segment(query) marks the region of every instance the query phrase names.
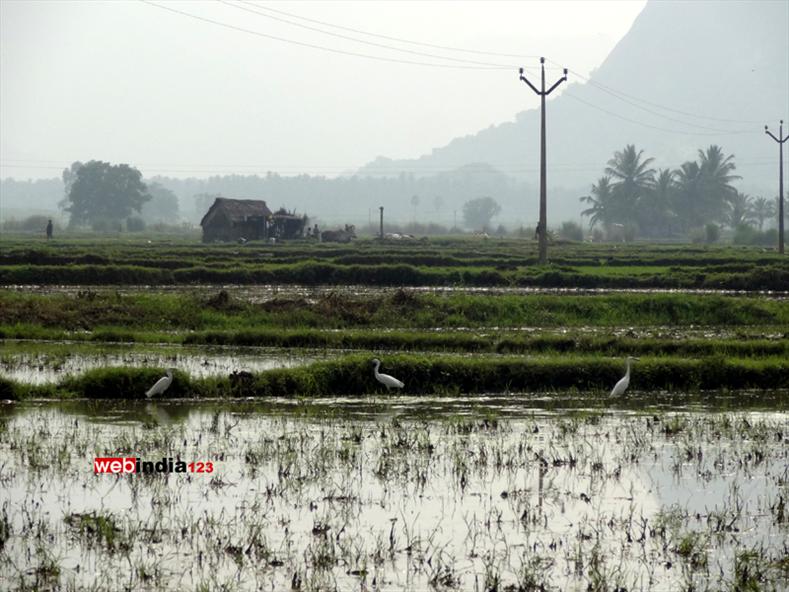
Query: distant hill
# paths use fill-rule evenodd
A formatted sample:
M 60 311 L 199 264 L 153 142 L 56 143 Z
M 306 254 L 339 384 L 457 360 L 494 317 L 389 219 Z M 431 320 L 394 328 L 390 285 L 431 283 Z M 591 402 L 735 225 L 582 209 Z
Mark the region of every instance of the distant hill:
M 632 142 L 656 159 L 657 167 L 674 167 L 696 156 L 697 149 L 715 143 L 734 154 L 744 191 L 775 192 L 777 149 L 764 137 L 763 124 L 777 125 L 779 118 L 789 119 L 789 1 L 747 2 L 675 2 L 651 0 L 588 83 L 570 75 L 563 94 L 548 101 L 548 181 L 561 217 L 578 210 L 577 197 L 596 180 L 613 152 Z M 539 109 L 519 112 L 513 120 L 455 140 L 413 160 L 391 160 L 381 157 L 360 169 L 359 174 L 387 175 L 458 167 L 468 163 L 487 162 L 533 185 L 538 185 L 539 145 Z M 513 92 L 532 92 L 513 77 Z M 549 81 L 561 75 L 555 70 L 550 72 Z
M 548 101 L 549 224 L 556 225 L 565 220 L 579 220 L 579 196 L 588 193 L 614 151 L 632 142 L 656 159 L 655 166 L 677 168 L 683 161 L 695 158 L 697 149 L 719 143 L 727 154 L 734 154 L 742 190 L 766 196 L 776 195 L 776 146 L 762 133 L 765 122 L 774 127 L 780 118 L 789 119 L 789 1 L 720 2 L 651 0 L 629 30 L 587 82 L 571 74 L 562 94 Z M 340 178 L 227 175 L 201 179 L 153 178 L 179 195 L 182 217 L 198 220 L 204 211 L 195 207 L 195 194 L 220 194 L 230 197 L 255 197 L 321 218 L 328 225 L 374 221 L 379 204 L 386 206 L 387 219 L 401 223 L 416 220 L 453 225 L 467 199 L 488 195 L 502 204 L 502 213 L 493 223 L 533 225 L 536 220 L 539 159 L 539 111 L 533 109 L 518 113 L 512 120 L 457 139 L 418 158 L 398 161 L 380 157 L 358 170 L 358 175 Z M 29 183 L 4 179 L 0 185 L 0 217 L 22 216 L 23 210 L 54 210 L 63 193 L 60 179 Z M 513 73 L 512 93 L 532 93 Z M 550 80 L 560 75 L 560 70 L 550 70 Z

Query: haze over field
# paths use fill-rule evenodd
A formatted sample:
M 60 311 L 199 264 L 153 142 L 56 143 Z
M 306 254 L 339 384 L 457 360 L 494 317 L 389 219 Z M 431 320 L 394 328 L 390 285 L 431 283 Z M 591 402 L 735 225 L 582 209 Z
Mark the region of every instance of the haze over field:
M 31 184 L 10 183 L 8 179 L 52 179 L 73 161 L 102 160 L 130 164 L 179 195 L 181 219 L 199 218 L 193 196 L 200 193 L 259 198 L 334 222 L 364 222 L 382 204 L 396 221 L 431 220 L 450 225 L 466 200 L 489 194 L 501 204 L 503 222 L 532 224 L 537 215 L 539 100 L 516 76 L 519 65 L 535 81 L 539 54 L 549 58 L 548 80 L 559 78 L 562 66 L 570 67 L 569 83 L 558 88 L 548 107 L 550 220 L 579 219 L 579 196 L 587 194 L 614 152 L 633 142 L 661 167 L 676 167 L 712 143 L 735 155 L 740 189 L 766 196 L 775 194 L 776 147 L 764 137 L 762 126 L 786 116 L 789 93 L 789 3 L 783 2 L 411 3 L 286 3 L 220 2 L 28 3 L 2 2 L 0 69 L 0 216 L 9 217 L 37 209 L 53 211 L 63 194 L 60 180 Z M 329 179 L 283 179 L 301 173 Z M 390 179 L 338 179 L 356 174 Z

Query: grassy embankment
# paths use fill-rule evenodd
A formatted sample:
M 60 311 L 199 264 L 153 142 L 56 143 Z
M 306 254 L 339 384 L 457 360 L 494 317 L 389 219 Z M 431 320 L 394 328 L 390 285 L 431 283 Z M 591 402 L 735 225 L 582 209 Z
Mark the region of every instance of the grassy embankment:
M 277 297 L 261 303 L 248 302 L 221 291 L 211 296 L 188 293 L 139 293 L 123 295 L 114 291 L 84 292 L 73 295 L 0 292 L 0 338 L 78 339 L 101 341 L 149 342 L 159 340 L 171 342 L 288 347 L 376 347 L 382 349 L 424 348 L 463 351 L 520 351 L 616 349 L 617 339 L 624 347 L 635 346 L 625 330 L 619 337 L 583 337 L 583 331 L 590 328 L 628 328 L 635 335 L 639 327 L 671 326 L 675 329 L 698 327 L 724 327 L 741 331 L 737 341 L 726 347 L 745 352 L 755 346 L 754 353 L 780 353 L 780 344 L 756 344 L 738 340 L 756 327 L 789 328 L 789 304 L 783 300 L 737 296 L 670 294 L 543 295 L 419 293 L 398 290 L 387 294 L 351 296 L 338 291 L 312 300 L 299 297 Z M 678 343 L 664 338 L 666 353 L 680 354 L 707 351 L 711 347 L 699 342 Z M 656 342 L 643 341 L 643 353 L 653 353 L 661 348 Z M 525 327 L 542 329 L 537 335 L 518 330 Z M 570 331 L 569 335 L 554 335 L 558 331 Z
M 81 296 L 24 294 L 7 292 L 0 294 L 0 335 L 7 337 L 81 338 L 96 341 L 152 341 L 164 335 L 176 343 L 287 347 L 325 347 L 374 350 L 469 352 L 486 355 L 468 357 L 431 354 L 386 356 L 386 370 L 407 379 L 407 393 L 467 393 L 517 391 L 607 391 L 622 373 L 622 362 L 610 356 L 645 355 L 634 371 L 633 386 L 640 390 L 789 389 L 788 340 L 753 337 L 769 329 L 774 336 L 789 324 L 789 307 L 784 301 L 756 297 L 676 294 L 618 294 L 579 296 L 392 292 L 382 295 L 349 297 L 334 293 L 311 302 L 299 297 L 251 303 L 220 293 L 209 298 L 192 293 L 120 295 L 114 292 L 92 292 Z M 180 373 L 168 396 L 312 396 L 371 393 L 380 390 L 371 378 L 371 351 L 301 368 L 267 371 L 255 375 L 195 380 Z M 4 396 L 16 398 L 34 396 L 71 396 L 137 398 L 161 375 L 160 369 L 121 369 L 96 370 L 52 385 L 35 387 L 6 383 Z M 640 337 L 640 328 L 671 325 L 673 331 L 702 327 L 731 330 L 731 338 L 704 338 Z M 532 354 L 528 357 L 496 356 L 511 353 Z M 536 332 L 516 331 L 517 327 L 539 328 Z
M 532 241 L 451 239 L 382 244 L 376 241 L 360 241 L 351 245 L 314 244 L 304 242 L 272 246 L 260 244 L 234 245 L 200 245 L 192 242 L 166 241 L 160 242 L 76 239 L 30 245 L 30 241 L 4 240 L 0 260 L 0 285 L 28 284 L 119 285 L 242 284 L 357 285 L 384 286 L 517 286 L 595 288 L 696 288 L 750 290 L 780 290 L 789 287 L 789 263 L 777 254 L 754 248 L 642 245 L 604 245 L 558 244 L 551 249 L 551 266 L 537 266 L 536 248 Z
M 385 371 L 407 378 L 406 394 L 449 394 L 523 391 L 538 392 L 578 391 L 597 396 L 609 390 L 622 373 L 622 361 L 593 357 L 572 356 L 527 358 L 519 357 L 471 358 L 432 356 L 399 355 L 387 357 Z M 372 378 L 370 357 L 356 354 L 332 361 L 315 363 L 310 366 L 215 378 L 193 379 L 178 371 L 167 397 L 236 397 L 259 396 L 309 397 L 370 394 L 384 391 Z M 633 382 L 642 391 L 684 391 L 754 389 L 776 390 L 789 388 L 789 361 L 785 358 L 735 359 L 716 356 L 697 360 L 673 357 L 648 358 L 638 362 L 633 373 Z M 54 385 L 24 385 L 0 378 L 0 397 L 13 399 L 32 397 L 70 397 L 140 399 L 147 388 L 162 375 L 159 369 L 116 368 L 89 371 L 77 377 L 69 377 Z M 787 408 L 786 394 L 776 396 L 778 405 Z
M 239 245 L 210 246 L 174 241 L 155 243 L 87 239 L 30 244 L 5 240 L 0 258 L 0 284 L 173 284 L 181 286 L 175 293 L 136 292 L 132 294 L 86 289 L 74 295 L 0 292 L 0 338 L 89 340 L 95 342 L 157 342 L 290 348 L 307 347 L 433 353 L 386 358 L 386 368 L 407 378 L 409 392 L 478 392 L 510 390 L 607 390 L 621 373 L 621 362 L 609 356 L 642 355 L 634 385 L 641 389 L 786 388 L 786 340 L 777 339 L 789 328 L 789 308 L 785 301 L 751 296 L 676 294 L 537 295 L 395 292 L 354 297 L 343 289 L 316 299 L 279 297 L 257 304 L 216 292 L 210 297 L 187 289 L 193 283 L 488 286 L 647 287 L 705 287 L 759 290 L 789 288 L 789 265 L 777 255 L 757 249 L 638 245 L 558 245 L 551 249 L 552 266 L 537 267 L 535 246 L 528 241 L 479 241 L 450 239 L 411 244 L 381 244 L 369 240 L 350 245 Z M 297 369 L 265 372 L 240 382 L 226 378 L 194 380 L 180 374 L 171 394 L 178 396 L 237 395 L 311 395 L 372 392 L 367 353 Z M 51 387 L 6 386 L 11 395 L 139 396 L 160 370 L 115 369 L 95 371 Z M 471 352 L 477 357 L 439 356 L 435 352 Z M 540 357 L 503 357 L 495 354 L 522 354 Z M 699 327 L 710 328 L 709 335 L 699 334 Z

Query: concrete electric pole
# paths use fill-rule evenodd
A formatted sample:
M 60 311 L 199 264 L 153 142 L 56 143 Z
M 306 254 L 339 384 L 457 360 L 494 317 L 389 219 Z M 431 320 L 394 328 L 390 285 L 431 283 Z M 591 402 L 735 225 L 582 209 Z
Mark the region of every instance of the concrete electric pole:
M 520 80 L 527 84 L 533 91 L 541 97 L 541 119 L 540 182 L 540 207 L 538 228 L 539 248 L 539 264 L 547 264 L 547 231 L 546 208 L 547 195 L 546 180 L 546 118 L 545 103 L 546 97 L 562 83 L 567 80 L 568 71 L 565 67 L 563 77 L 556 82 L 546 91 L 545 84 L 545 58 L 541 56 L 541 87 L 539 91 L 524 75 L 524 69 L 520 67 Z
M 781 120 L 779 126 L 779 136 L 777 137 L 770 132 L 767 125 L 765 125 L 765 133 L 775 140 L 779 145 L 779 187 L 778 210 L 778 246 L 780 254 L 784 254 L 784 200 L 783 177 L 783 143 L 789 139 L 789 135 L 783 137 L 782 125 L 784 120 Z

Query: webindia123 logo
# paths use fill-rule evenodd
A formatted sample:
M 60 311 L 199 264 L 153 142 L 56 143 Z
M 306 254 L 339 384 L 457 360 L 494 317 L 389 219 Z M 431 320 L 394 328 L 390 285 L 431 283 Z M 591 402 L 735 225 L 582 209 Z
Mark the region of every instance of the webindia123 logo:
M 196 473 L 213 473 L 214 465 L 212 461 L 193 461 L 188 463 L 183 460 L 175 460 L 171 457 L 165 457 L 157 461 L 144 461 L 137 457 L 95 457 L 93 463 L 94 473 L 125 474 Z

